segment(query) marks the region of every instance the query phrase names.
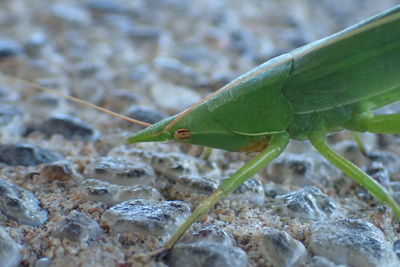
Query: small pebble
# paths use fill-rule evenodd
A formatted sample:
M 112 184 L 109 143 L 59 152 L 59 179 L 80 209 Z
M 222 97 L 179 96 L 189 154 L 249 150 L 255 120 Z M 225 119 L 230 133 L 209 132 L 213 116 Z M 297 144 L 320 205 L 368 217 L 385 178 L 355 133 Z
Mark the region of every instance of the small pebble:
M 91 62 L 80 62 L 73 66 L 74 71 L 77 75 L 79 79 L 83 79 L 94 78 L 94 77 L 99 71 L 101 67 L 97 64 L 95 64 Z
M 90 240 L 94 240 L 100 237 L 103 232 L 102 229 L 96 221 L 87 215 L 78 211 L 73 210 L 68 216 L 61 221 L 55 226 L 54 235 L 59 238 L 66 238 L 72 241 L 82 242 L 81 241 L 85 242 Z
M 358 145 L 355 141 L 348 140 L 344 140 L 335 144 L 333 147 L 335 150 L 337 152 L 358 166 L 364 166 L 367 164 L 368 160 L 365 155 L 362 154 Z
M 75 117 L 69 115 L 63 114 L 56 114 L 42 122 L 37 128 L 41 132 L 49 136 L 56 134 L 62 135 L 67 139 L 77 141 L 95 141 L 99 138 L 99 134 L 92 126 L 85 122 Z
M 2 226 L 0 226 L 0 265 L 3 267 L 15 267 L 20 266 L 20 263 L 22 259 L 20 252 L 20 247 L 16 241 L 12 239 Z
M 22 109 L 12 105 L 0 104 L 0 126 L 1 130 L 0 135 L 0 139 L 3 143 L 6 142 L 13 142 L 18 141 L 18 138 L 20 138 L 24 131 L 23 117 L 23 113 Z
M 232 239 L 226 231 L 219 227 L 215 225 L 210 225 L 195 231 L 192 231 L 189 235 L 189 233 L 185 234 L 181 241 L 183 243 L 193 243 L 197 242 L 210 241 L 224 245 L 229 246 L 233 246 Z
M 338 265 L 334 263 L 328 259 L 324 257 L 318 256 L 314 256 L 308 263 L 307 267 L 346 267 L 346 266 L 341 264 L 339 265 Z
M 268 198 L 276 199 L 275 198 L 280 195 L 284 195 L 286 192 L 281 188 L 272 187 L 268 185 L 266 185 L 264 189 L 266 198 L 267 197 Z
M 391 181 L 390 178 L 388 170 L 382 163 L 377 161 L 374 161 L 367 167 L 366 172 L 366 173 L 376 180 L 378 183 L 386 187 L 387 186 L 389 185 Z
M 166 115 L 165 115 L 160 112 L 150 108 L 135 105 L 131 105 L 125 113 L 128 116 L 135 119 L 152 124 L 154 124 L 160 121 L 165 118 L 166 118 Z
M 340 219 L 342 220 L 327 221 L 316 223 L 311 235 L 310 246 L 311 251 L 316 255 L 322 256 L 337 264 L 342 264 L 347 266 L 362 267 L 372 267 L 379 266 L 392 267 L 399 266 L 400 264 L 390 244 L 386 239 L 382 231 L 370 223 L 355 219 Z
M 40 207 L 40 203 L 33 193 L 21 187 L 12 184 L 0 178 L 0 212 L 16 221 L 21 224 L 27 224 L 33 226 L 39 226 L 46 222 L 48 218 L 48 212 L 44 209 Z
M 214 192 L 217 188 L 219 184 L 219 182 L 214 180 L 215 179 L 210 179 L 206 177 L 195 175 L 182 175 L 184 176 L 179 176 L 176 180 L 178 187 L 183 190 L 181 191 L 192 193 L 209 193 L 207 194 Z
M 40 164 L 53 162 L 58 160 L 62 160 L 63 156 L 57 152 L 51 150 L 28 144 L 5 144 L 0 146 L 0 162 L 7 164 L 7 165 L 16 166 L 20 165 L 25 166 L 35 166 Z
M 23 46 L 19 43 L 16 41 L 9 39 L 0 39 L 0 60 L 10 57 L 18 55 L 21 55 L 23 52 Z
M 41 50 L 44 46 L 46 44 L 47 38 L 46 34 L 45 34 L 42 32 L 34 32 L 25 43 L 24 45 L 27 55 L 31 57 L 38 57 L 40 54 Z
M 67 181 L 73 178 L 74 174 L 72 170 L 71 163 L 67 161 L 57 161 L 59 162 L 55 162 L 48 164 L 46 164 L 41 168 L 40 173 L 41 175 L 53 180 Z
M 267 176 L 274 181 L 281 184 L 285 184 L 301 186 L 311 186 L 320 183 L 330 182 L 341 176 L 341 173 L 329 163 L 320 155 L 313 153 L 308 153 L 300 155 L 290 153 L 286 153 L 280 157 L 267 167 Z
M 119 113 L 123 113 L 128 116 L 139 120 L 142 120 L 138 118 L 133 114 L 130 114 L 129 110 L 128 108 L 133 105 L 135 107 L 139 107 L 134 105 L 138 103 L 139 103 L 140 99 L 139 95 L 131 91 L 123 89 L 117 89 L 112 91 L 111 91 L 105 100 L 104 99 L 105 103 L 104 106 L 105 106 L 111 110 Z M 126 123 L 132 126 L 133 124 L 129 122 Z M 128 111 L 124 110 L 128 109 Z
M 188 217 L 190 213 L 190 209 L 188 205 L 181 201 L 162 201 L 160 202 L 141 199 L 129 200 L 114 206 L 103 213 L 101 221 L 110 227 L 113 232 L 138 232 L 145 235 L 149 235 L 167 237 L 171 236 Z
M 162 174 L 161 178 L 165 178 L 171 182 L 176 183 L 178 177 L 187 175 L 198 174 L 198 164 L 200 160 L 182 153 L 170 153 L 154 152 L 147 150 L 133 148 L 119 147 L 109 153 L 115 155 L 121 155 L 125 157 L 133 158 L 146 162 L 151 165 L 154 169 Z
M 14 103 L 20 100 L 20 93 L 15 91 L 14 90 L 4 86 L 0 85 L 0 102 L 1 104 Z
M 375 151 L 371 151 L 368 155 L 368 158 L 373 161 L 376 161 L 380 162 L 388 169 L 389 173 L 396 173 L 400 171 L 400 157 L 396 154 L 392 152 L 387 151 L 373 150 Z
M 132 39 L 137 42 L 145 42 L 156 43 L 159 39 L 162 34 L 162 33 L 158 28 L 150 27 L 138 27 L 136 26 L 127 31 L 126 34 L 128 36 Z
M 396 240 L 393 244 L 393 250 L 399 259 L 400 259 L 400 239 Z
M 145 150 L 128 147 L 118 147 L 109 153 L 111 155 L 115 155 L 129 157 L 132 161 L 132 158 L 149 163 L 155 170 L 162 174 L 159 178 L 164 178 L 173 183 L 179 183 L 179 177 L 184 176 L 203 176 L 204 173 L 209 178 L 213 178 L 220 179 L 221 175 L 221 170 L 213 164 L 208 161 L 203 160 L 199 158 L 188 155 L 188 154 L 172 152 L 173 153 L 154 152 L 150 150 Z M 170 151 L 168 149 L 164 151 Z
M 135 185 L 140 184 L 151 185 L 155 183 L 155 174 L 153 168 L 146 163 L 129 160 L 130 159 L 111 157 L 103 157 L 96 160 L 92 163 L 87 166 L 84 172 L 86 177 L 95 178 L 108 182 L 112 184 L 125 185 Z
M 44 257 L 42 258 L 41 258 L 35 261 L 34 265 L 32 266 L 35 267 L 50 267 L 52 263 L 52 260 L 50 258 Z
M 205 78 L 201 77 L 196 71 L 189 66 L 182 63 L 177 60 L 170 58 L 159 58 L 154 61 L 155 66 L 162 78 L 166 80 L 175 84 L 180 85 L 191 88 L 196 87 L 200 87 L 206 83 Z
M 68 22 L 75 25 L 75 26 L 80 25 L 86 25 L 90 23 L 90 21 L 89 14 L 84 9 L 79 7 L 80 6 L 76 5 L 65 4 L 60 3 L 54 5 L 49 8 L 52 14 L 57 18 L 66 22 Z
M 48 93 L 41 93 L 31 97 L 25 101 L 25 106 L 29 115 L 34 121 L 38 122 L 42 122 L 44 118 L 48 117 L 50 113 L 51 114 L 57 112 L 57 110 L 62 108 L 62 101 L 58 97 Z M 50 80 L 41 80 L 40 83 L 44 86 L 52 86 L 52 88 L 56 88 L 58 84 L 54 84 L 54 81 Z M 35 128 L 36 125 L 31 127 Z M 34 130 L 36 129 L 31 129 Z
M 160 193 L 154 188 L 149 186 L 144 185 L 126 186 L 111 184 L 107 182 L 95 179 L 86 179 L 82 184 L 80 189 L 84 199 L 100 202 L 107 204 L 115 204 L 123 202 L 132 199 L 160 200 L 162 197 Z
M 237 247 L 222 244 L 208 241 L 202 242 L 177 244 L 172 250 L 168 257 L 167 264 L 172 267 L 188 266 L 197 267 L 207 266 L 208 267 L 219 267 L 223 266 L 238 267 L 246 267 L 249 263 L 246 253 L 241 249 Z
M 240 185 L 233 193 L 228 196 L 230 198 L 236 198 L 245 199 L 252 202 L 258 204 L 262 205 L 260 204 L 264 203 L 265 197 L 264 189 L 262 183 L 258 180 L 251 178 L 250 178 Z
M 327 195 L 321 192 L 318 188 L 314 187 L 305 187 L 298 190 L 285 195 L 277 196 L 275 199 L 277 205 L 281 208 L 281 212 L 285 215 L 306 220 L 324 220 L 332 215 L 336 208 L 334 203 L 332 199 Z
M 200 101 L 201 99 L 200 95 L 194 91 L 188 88 L 165 82 L 159 82 L 158 84 L 151 88 L 151 93 L 154 99 L 156 105 L 165 110 L 172 113 L 178 113 L 196 103 Z
M 303 244 L 299 241 L 291 237 L 286 231 L 280 230 L 270 227 L 268 227 L 263 231 L 262 236 L 262 255 L 267 257 L 270 261 L 273 266 L 283 266 L 287 267 L 294 266 L 302 266 L 307 258 L 307 253 L 306 249 Z
M 86 2 L 86 7 L 93 11 L 99 12 L 110 13 L 120 13 L 124 11 L 125 9 L 125 7 L 120 3 L 114 1 L 108 0 L 91 0 Z
M 19 108 L 16 106 L 7 105 L 1 104 L 0 107 L 0 126 L 2 127 L 2 131 L 4 126 L 12 122 L 13 122 L 17 117 L 20 121 L 23 114 L 23 111 Z

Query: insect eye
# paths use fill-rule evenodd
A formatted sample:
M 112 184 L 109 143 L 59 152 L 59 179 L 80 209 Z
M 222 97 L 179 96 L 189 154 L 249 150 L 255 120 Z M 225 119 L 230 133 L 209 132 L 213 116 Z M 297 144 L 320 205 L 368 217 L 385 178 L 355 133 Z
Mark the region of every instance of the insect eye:
M 174 137 L 178 140 L 186 140 L 190 139 L 191 135 L 189 130 L 187 129 L 178 129 L 178 130 L 174 132 Z

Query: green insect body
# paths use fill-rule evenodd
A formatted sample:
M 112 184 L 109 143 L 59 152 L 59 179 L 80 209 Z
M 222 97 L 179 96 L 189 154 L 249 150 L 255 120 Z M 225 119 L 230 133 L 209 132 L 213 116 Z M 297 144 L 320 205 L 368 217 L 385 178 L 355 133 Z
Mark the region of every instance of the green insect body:
M 362 116 L 372 110 L 400 100 L 400 7 L 388 11 L 327 38 L 315 42 L 273 59 L 259 66 L 228 84 L 211 97 L 180 118 L 167 132 L 165 128 L 180 115 L 165 120 L 138 133 L 129 139 L 130 142 L 175 140 L 233 151 L 240 151 L 255 140 L 281 132 L 287 132 L 292 139 L 305 140 L 311 132 L 320 131 L 329 132 L 346 128 L 364 131 L 354 122 L 354 118 Z M 186 129 L 190 131 L 191 138 L 182 140 L 175 138 L 174 133 L 179 129 Z
M 261 152 L 227 180 L 202 204 L 193 213 L 165 245 L 167 249 L 172 247 L 190 226 L 210 209 L 222 197 L 227 195 L 270 162 L 281 154 L 290 139 L 309 140 L 320 153 L 355 181 L 366 188 L 375 198 L 391 207 L 396 217 L 400 220 L 400 208 L 383 187 L 353 164 L 332 150 L 325 141 L 325 137 L 329 132 L 345 129 L 365 132 L 400 134 L 400 114 L 374 115 L 372 110 L 400 100 L 400 5 L 324 39 L 315 42 L 268 61 L 236 79 L 212 95 L 182 113 L 166 119 L 139 132 L 129 138 L 129 143 L 175 140 L 181 142 L 217 148 L 232 151 L 256 151 Z

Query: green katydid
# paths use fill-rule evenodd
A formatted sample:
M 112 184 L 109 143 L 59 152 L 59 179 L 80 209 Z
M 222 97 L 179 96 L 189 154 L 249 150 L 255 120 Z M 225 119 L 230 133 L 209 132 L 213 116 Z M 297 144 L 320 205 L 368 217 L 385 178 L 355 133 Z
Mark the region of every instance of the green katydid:
M 332 163 L 355 181 L 367 189 L 375 198 L 391 207 L 396 217 L 400 220 L 400 208 L 387 191 L 377 182 L 353 164 L 332 150 L 325 141 L 325 136 L 330 132 L 345 129 L 364 132 L 400 134 L 400 114 L 374 115 L 372 110 L 400 100 L 400 5 L 393 8 L 331 36 L 315 42 L 268 61 L 236 79 L 210 96 L 181 113 L 166 119 L 139 132 L 129 138 L 129 143 L 175 140 L 179 142 L 194 144 L 232 151 L 260 151 L 258 155 L 246 164 L 221 185 L 205 202 L 201 204 L 165 244 L 166 249 L 171 249 L 190 226 L 213 207 L 216 202 L 233 191 L 240 185 L 278 156 L 284 151 L 290 139 L 309 140 L 316 149 Z
M 148 127 L 129 138 L 129 143 L 144 142 L 154 142 L 171 140 L 232 151 L 254 151 L 259 153 L 256 157 L 247 163 L 222 184 L 218 189 L 201 204 L 166 243 L 164 249 L 171 249 L 189 227 L 212 208 L 221 198 L 227 195 L 282 153 L 285 149 L 290 139 L 309 140 L 316 149 L 332 163 L 355 181 L 367 189 L 375 198 L 391 207 L 396 217 L 400 220 L 400 208 L 385 189 L 373 179 L 353 164 L 332 150 L 325 141 L 325 136 L 330 132 L 345 129 L 361 132 L 400 134 L 400 114 L 374 115 L 372 110 L 400 100 L 400 5 L 393 8 L 331 36 L 315 42 L 268 61 L 236 79 L 213 94 L 179 114 L 161 121 Z

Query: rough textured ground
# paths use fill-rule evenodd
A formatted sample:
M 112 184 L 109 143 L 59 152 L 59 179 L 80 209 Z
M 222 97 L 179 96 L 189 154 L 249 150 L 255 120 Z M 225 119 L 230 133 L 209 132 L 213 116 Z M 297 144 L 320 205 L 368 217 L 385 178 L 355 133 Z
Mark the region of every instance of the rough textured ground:
M 378 203 L 313 151 L 308 143 L 293 142 L 286 153 L 228 198 L 220 202 L 164 260 L 139 262 L 131 256 L 159 248 L 195 206 L 214 190 L 220 182 L 252 156 L 214 150 L 208 160 L 202 159 L 202 148 L 171 143 L 126 145 L 126 137 L 141 128 L 50 94 L 37 91 L 28 85 L 0 76 L 0 266 L 13 266 L 265 266 L 397 266 L 400 253 L 399 224 L 388 208 Z M 52 88 L 127 115 L 152 123 L 180 111 L 208 95 L 236 77 L 270 58 L 328 35 L 399 3 L 395 1 L 369 1 L 298 0 L 294 1 L 151 0 L 125 1 L 91 0 L 84 1 L 4 0 L 0 2 L 0 71 L 14 77 Z M 400 199 L 400 139 L 395 136 L 362 135 L 369 152 L 366 157 L 360 153 L 349 133 L 336 133 L 329 138 L 334 148 L 358 164 L 392 192 L 395 198 Z M 395 104 L 391 111 L 400 111 Z

